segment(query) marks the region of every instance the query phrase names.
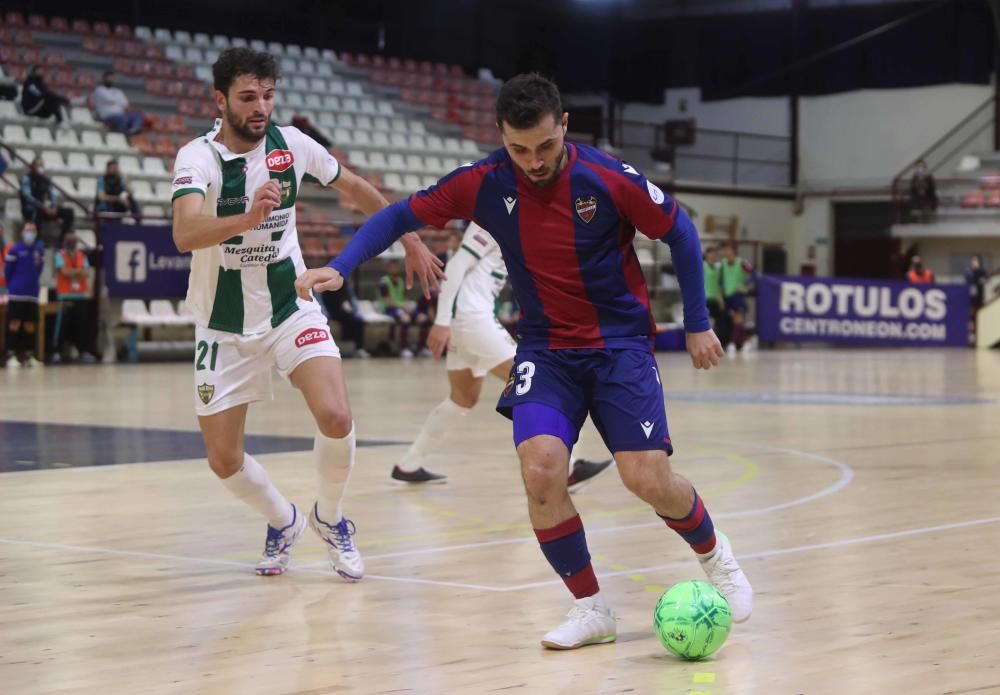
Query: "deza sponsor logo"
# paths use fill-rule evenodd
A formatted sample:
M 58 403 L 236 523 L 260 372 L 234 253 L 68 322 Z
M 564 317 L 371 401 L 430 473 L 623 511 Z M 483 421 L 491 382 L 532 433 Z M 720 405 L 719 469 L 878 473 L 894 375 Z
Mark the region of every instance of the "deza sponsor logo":
M 273 150 L 268 153 L 266 157 L 266 166 L 269 171 L 280 173 L 285 171 L 291 167 L 294 161 L 293 153 L 290 150 Z
M 947 296 L 942 289 L 923 289 L 916 287 L 905 288 L 894 295 L 893 288 L 847 284 L 804 284 L 791 281 L 782 281 L 780 295 L 780 312 L 785 313 L 825 316 L 832 312 L 835 316 L 848 316 L 854 318 L 872 318 L 940 321 L 947 316 Z
M 295 340 L 296 347 L 301 348 L 311 344 L 319 343 L 324 341 L 329 340 L 329 333 L 323 329 L 307 329 L 298 335 Z

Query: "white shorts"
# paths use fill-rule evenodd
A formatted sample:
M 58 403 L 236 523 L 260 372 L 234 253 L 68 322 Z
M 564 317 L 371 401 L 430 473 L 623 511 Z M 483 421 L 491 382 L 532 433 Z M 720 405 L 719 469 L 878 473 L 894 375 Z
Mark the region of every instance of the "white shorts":
M 453 319 L 451 326 L 451 337 L 445 365 L 449 371 L 470 369 L 475 377 L 482 377 L 497 365 L 514 358 L 516 351 L 516 343 L 505 328 L 490 313 Z
M 197 326 L 195 332 L 196 337 L 194 394 L 196 415 L 203 416 L 214 414 L 247 403 L 264 400 L 273 400 L 272 367 L 276 367 L 280 375 L 285 378 L 302 362 L 318 356 L 340 357 L 340 351 L 331 336 L 326 318 L 315 303 L 298 310 L 278 326 L 268 332 L 251 335 L 241 335 Z

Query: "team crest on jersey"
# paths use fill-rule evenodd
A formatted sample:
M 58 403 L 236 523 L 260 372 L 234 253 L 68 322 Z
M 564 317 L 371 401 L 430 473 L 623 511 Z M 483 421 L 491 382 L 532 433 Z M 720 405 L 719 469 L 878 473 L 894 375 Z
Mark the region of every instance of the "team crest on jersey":
M 277 149 L 267 153 L 266 160 L 266 166 L 269 171 L 278 173 L 283 172 L 290 168 L 294 161 L 293 153 L 289 150 Z
M 597 207 L 597 200 L 594 195 L 578 197 L 575 201 L 575 209 L 577 214 L 585 223 L 589 223 L 593 218 L 596 213 Z
M 216 386 L 204 383 L 197 386 L 197 393 L 202 402 L 207 405 L 213 398 Z

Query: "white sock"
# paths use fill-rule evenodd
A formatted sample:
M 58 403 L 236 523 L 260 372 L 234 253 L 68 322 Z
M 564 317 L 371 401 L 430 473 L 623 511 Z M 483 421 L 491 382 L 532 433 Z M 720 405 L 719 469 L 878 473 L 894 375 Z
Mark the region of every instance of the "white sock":
M 342 518 L 341 501 L 349 480 L 350 474 L 354 464 L 356 444 L 355 428 L 352 422 L 352 428 L 346 437 L 338 439 L 326 437 L 320 433 L 315 434 L 314 452 L 319 478 L 317 509 L 320 519 L 329 524 L 336 524 Z
M 460 406 L 449 398 L 436 406 L 428 415 L 421 430 L 416 439 L 397 466 L 404 472 L 412 472 L 422 467 L 425 458 L 431 453 L 433 449 L 440 446 L 440 441 L 445 435 L 456 418 L 463 417 L 469 413 L 471 409 Z
M 272 483 L 263 467 L 252 457 L 244 452 L 244 464 L 234 475 L 221 480 L 224 486 L 238 499 L 244 502 L 264 517 L 273 528 L 282 529 L 293 522 L 293 510 L 291 505 Z

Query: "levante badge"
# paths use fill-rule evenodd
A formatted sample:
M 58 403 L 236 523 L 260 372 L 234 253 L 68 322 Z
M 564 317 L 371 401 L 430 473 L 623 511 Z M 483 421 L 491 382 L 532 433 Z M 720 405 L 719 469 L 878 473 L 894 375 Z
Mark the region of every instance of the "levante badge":
M 575 201 L 575 209 L 577 214 L 585 223 L 589 223 L 593 218 L 596 212 L 597 206 L 597 200 L 594 195 L 578 197 Z

